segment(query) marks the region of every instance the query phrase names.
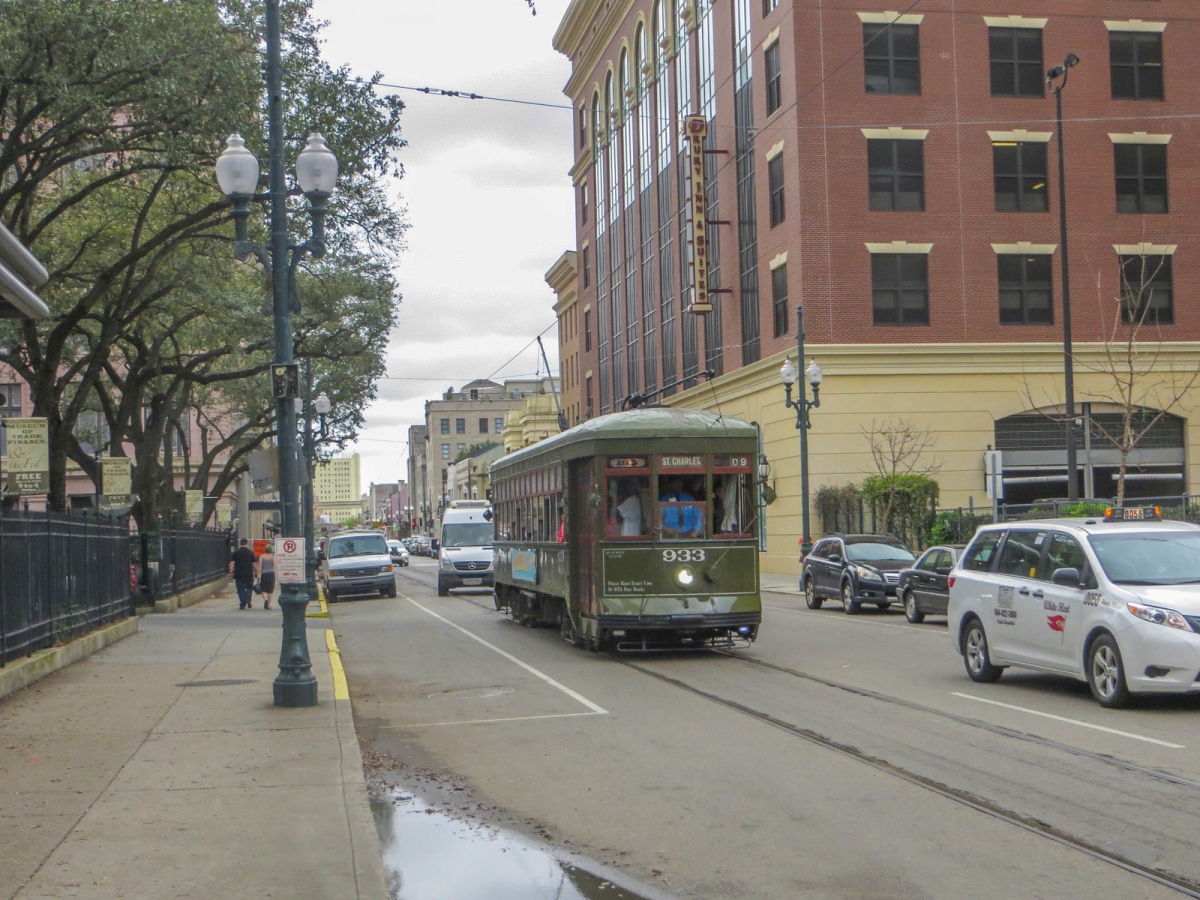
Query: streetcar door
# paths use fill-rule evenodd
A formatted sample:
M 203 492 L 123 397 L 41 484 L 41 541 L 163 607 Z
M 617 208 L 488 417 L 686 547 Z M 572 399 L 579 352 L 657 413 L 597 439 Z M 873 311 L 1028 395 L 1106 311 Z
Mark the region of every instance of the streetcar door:
M 594 503 L 599 498 L 594 458 L 574 459 L 569 462 L 570 495 L 568 520 L 571 532 L 568 538 L 571 552 L 575 553 L 575 563 L 571 568 L 572 581 L 568 606 L 573 614 L 595 617 L 597 613 L 595 591 L 597 542 L 599 517 Z

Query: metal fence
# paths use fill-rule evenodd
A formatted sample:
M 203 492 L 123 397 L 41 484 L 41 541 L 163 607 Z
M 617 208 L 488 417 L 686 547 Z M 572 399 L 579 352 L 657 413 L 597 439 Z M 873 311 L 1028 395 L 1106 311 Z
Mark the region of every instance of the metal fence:
M 977 527 L 996 521 L 1000 522 L 1036 519 L 1103 516 L 1106 510 L 1115 504 L 1115 499 L 1091 498 L 1072 502 L 1064 499 L 1039 501 L 1031 504 L 1003 504 L 998 507 L 998 515 L 994 516 L 991 507 L 955 508 L 938 510 L 924 542 L 914 546 L 924 547 L 933 544 L 965 544 L 971 539 Z M 1196 523 L 1200 521 L 1200 495 L 1173 495 L 1175 496 L 1128 499 L 1125 504 L 1145 507 L 1152 506 L 1161 508 L 1163 519 Z
M 0 508 L 0 664 L 74 638 L 132 614 L 128 522 L 91 514 L 63 514 Z
M 162 526 L 156 529 L 131 535 L 130 554 L 139 582 L 139 602 L 149 602 L 179 593 L 213 580 L 227 573 L 232 545 L 230 531 L 182 527 L 173 528 Z
M 828 514 L 829 522 L 822 521 L 823 530 L 847 533 L 892 533 L 917 552 L 935 544 L 967 544 L 980 525 L 1002 522 L 1034 519 L 1103 516 L 1106 509 L 1116 504 L 1114 499 L 1091 498 L 1072 502 L 1064 499 L 1039 501 L 1031 504 L 1000 504 L 996 518 L 991 507 L 966 507 L 931 509 L 921 515 L 897 518 L 889 522 L 883 522 L 878 510 L 864 501 L 844 502 Z M 1164 497 L 1127 499 L 1126 505 L 1161 507 L 1163 519 L 1200 523 L 1200 495 L 1175 495 Z

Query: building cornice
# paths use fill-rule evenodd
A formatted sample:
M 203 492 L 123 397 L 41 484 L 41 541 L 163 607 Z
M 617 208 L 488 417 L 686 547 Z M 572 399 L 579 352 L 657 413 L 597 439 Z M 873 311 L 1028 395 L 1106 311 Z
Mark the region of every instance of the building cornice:
M 987 375 L 1000 374 L 1015 375 L 1039 373 L 1061 374 L 1063 365 L 1062 344 L 1021 342 L 1000 344 L 922 344 L 888 345 L 806 344 L 806 358 L 819 360 L 825 375 L 824 391 L 834 391 L 838 376 Z M 703 403 L 705 396 L 714 394 L 722 400 L 777 388 L 782 402 L 783 391 L 779 371 L 785 359 L 796 357 L 795 346 L 684 391 L 664 401 L 666 405 L 690 407 Z M 1105 366 L 1105 345 L 1100 343 L 1074 343 L 1073 350 L 1077 372 L 1103 371 Z M 1166 343 L 1176 367 L 1200 368 L 1200 341 Z
M 601 60 L 619 27 L 624 22 L 634 5 L 633 0 L 573 0 L 553 40 L 554 48 L 572 60 L 572 73 L 563 91 L 575 102 Z M 588 39 L 588 46 L 580 52 L 582 43 Z M 588 25 L 594 22 L 588 36 Z M 611 3 L 606 10 L 606 3 Z

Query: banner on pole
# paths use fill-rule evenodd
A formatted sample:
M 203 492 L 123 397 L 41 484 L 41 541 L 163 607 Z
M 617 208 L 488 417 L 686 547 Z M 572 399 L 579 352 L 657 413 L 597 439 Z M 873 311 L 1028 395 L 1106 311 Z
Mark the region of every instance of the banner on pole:
M 8 487 L 10 492 L 26 495 L 47 493 L 49 488 L 49 456 L 48 425 L 46 417 L 32 418 L 10 418 L 6 419 L 8 456 Z

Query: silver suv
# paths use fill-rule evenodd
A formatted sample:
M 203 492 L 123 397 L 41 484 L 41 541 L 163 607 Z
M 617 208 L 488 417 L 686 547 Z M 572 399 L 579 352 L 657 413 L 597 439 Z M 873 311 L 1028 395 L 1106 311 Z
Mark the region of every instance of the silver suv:
M 382 595 L 395 598 L 397 593 L 392 561 L 385 538 L 378 532 L 362 531 L 339 533 L 328 538 L 320 555 L 322 585 L 327 602 L 334 602 L 342 595 L 373 593 L 377 591 Z

